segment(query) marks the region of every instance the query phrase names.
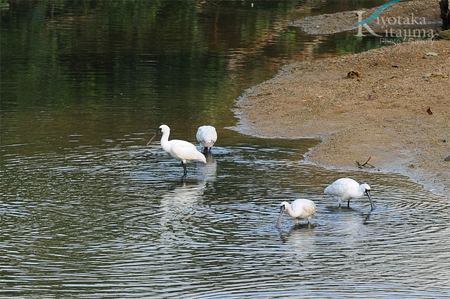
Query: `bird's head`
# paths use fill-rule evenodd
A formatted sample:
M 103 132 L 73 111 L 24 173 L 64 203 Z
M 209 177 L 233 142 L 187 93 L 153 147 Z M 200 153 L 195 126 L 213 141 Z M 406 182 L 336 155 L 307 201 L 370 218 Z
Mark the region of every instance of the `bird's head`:
M 161 126 L 159 127 L 157 132 L 165 133 L 166 132 L 170 132 L 170 128 L 166 125 L 162 124 L 163 125 L 159 125 Z
M 365 183 L 363 184 L 362 184 L 360 188 L 361 188 L 366 195 L 369 196 L 370 194 L 371 187 L 367 184 Z
M 285 201 L 281 203 L 280 206 L 280 213 L 283 213 L 284 211 L 285 209 L 286 211 L 287 207 L 289 204 L 289 203 Z
M 147 144 L 147 147 L 155 137 L 160 133 L 170 132 L 170 128 L 166 125 L 163 125 L 159 126 L 159 127 L 156 132 L 152 137 Z

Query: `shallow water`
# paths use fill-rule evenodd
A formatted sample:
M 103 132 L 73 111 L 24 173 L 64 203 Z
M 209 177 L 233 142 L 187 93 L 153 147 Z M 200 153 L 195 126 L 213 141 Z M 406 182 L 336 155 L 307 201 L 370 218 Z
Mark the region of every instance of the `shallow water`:
M 0 190 L 1 235 L 0 292 L 1 297 L 38 298 L 132 298 L 179 297 L 208 298 L 254 297 L 303 297 L 354 298 L 397 297 L 449 298 L 449 230 L 450 210 L 448 199 L 432 194 L 403 176 L 373 172 L 337 172 L 307 164 L 302 157 L 318 140 L 261 139 L 242 135 L 225 128 L 236 124 L 231 110 L 234 101 L 245 89 L 274 75 L 281 64 L 292 59 L 322 58 L 365 49 L 373 43 L 370 39 L 355 41 L 351 33 L 324 37 L 306 36 L 294 28 L 279 29 L 281 25 L 305 13 L 306 2 L 272 1 L 256 2 L 254 9 L 242 2 L 225 2 L 224 7 L 193 2 L 130 2 L 99 1 L 86 3 L 31 1 L 2 11 L 2 72 Z M 217 127 L 219 139 L 207 164 L 189 163 L 187 177 L 183 180 L 181 165 L 162 150 L 157 139 L 147 148 L 146 143 L 161 122 L 173 128 L 171 137 L 195 142 L 196 127 L 208 123 Z M 350 208 L 339 208 L 337 202 L 322 193 L 327 184 L 344 175 L 371 184 L 376 209 L 372 213 L 367 199 L 352 200 Z M 318 208 L 309 227 L 304 221 L 298 227 L 288 215 L 284 215 L 281 231 L 275 228 L 280 202 L 301 197 L 313 200 Z M 332 1 L 311 9 L 309 13 L 329 12 L 331 3 L 339 8 L 342 2 Z M 363 4 L 347 2 L 344 9 Z
M 2 295 L 56 297 L 99 298 L 172 296 L 179 297 L 283 297 L 316 296 L 351 298 L 384 296 L 445 298 L 450 294 L 448 287 L 449 233 L 450 209 L 445 199 L 431 194 L 401 176 L 378 174 L 330 172 L 302 162 L 302 153 L 310 144 L 300 141 L 266 140 L 259 145 L 256 139 L 242 137 L 242 141 L 232 146 L 215 148 L 206 165 L 194 163 L 188 165 L 188 176 L 182 180 L 182 167 L 155 144 L 146 149 L 145 140 L 137 138 L 124 147 L 121 141 L 106 149 L 79 146 L 64 154 L 43 154 L 33 157 L 9 156 L 2 170 L 16 169 L 14 177 L 3 176 L 1 210 L 2 218 Z M 372 213 L 367 199 L 352 200 L 350 208 L 339 208 L 337 202 L 323 194 L 323 188 L 335 178 L 347 175 L 371 184 L 376 208 Z M 315 201 L 318 209 L 310 227 L 304 221 L 298 226 L 287 214 L 283 219 L 282 230 L 275 229 L 280 202 L 301 197 Z

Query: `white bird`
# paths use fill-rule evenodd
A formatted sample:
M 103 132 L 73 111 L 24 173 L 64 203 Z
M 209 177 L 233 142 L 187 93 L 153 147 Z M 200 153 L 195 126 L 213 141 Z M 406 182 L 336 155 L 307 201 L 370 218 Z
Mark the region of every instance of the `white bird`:
M 217 134 L 216 129 L 212 126 L 206 125 L 198 128 L 198 130 L 196 134 L 196 138 L 202 148 L 202 152 L 207 152 L 211 150 L 211 148 L 217 140 Z
M 347 200 L 348 202 L 348 206 L 349 208 L 350 199 L 355 198 L 353 199 L 361 198 L 364 194 L 368 196 L 371 206 L 371 210 L 375 209 L 374 208 L 373 202 L 371 198 L 370 193 L 371 187 L 367 184 L 360 184 L 354 180 L 349 178 L 340 178 L 324 189 L 324 193 L 330 195 L 334 198 L 339 200 L 339 206 L 341 206 L 341 202 Z
M 167 152 L 173 157 L 181 161 L 182 166 L 184 170 L 184 176 L 187 176 L 186 161 L 197 161 L 201 162 L 206 163 L 206 159 L 204 155 L 199 152 L 194 144 L 183 140 L 178 140 L 174 139 L 169 141 L 170 129 L 167 125 L 161 125 L 157 131 L 147 144 L 147 147 L 156 135 L 160 132 L 162 132 L 161 143 L 162 148 Z
M 280 204 L 280 214 L 278 220 L 276 224 L 276 228 L 281 228 L 281 223 L 282 217 L 284 210 L 287 210 L 290 216 L 296 219 L 296 224 L 299 225 L 299 219 L 307 219 L 309 225 L 311 217 L 316 211 L 316 207 L 313 201 L 306 199 L 297 199 L 290 204 L 285 201 Z

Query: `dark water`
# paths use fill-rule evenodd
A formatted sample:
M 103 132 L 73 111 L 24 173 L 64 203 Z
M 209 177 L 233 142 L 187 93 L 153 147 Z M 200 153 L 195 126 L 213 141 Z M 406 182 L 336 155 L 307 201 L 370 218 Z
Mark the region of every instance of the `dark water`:
M 303 162 L 303 155 L 317 140 L 260 139 L 242 135 L 224 128 L 236 124 L 231 109 L 234 101 L 246 88 L 270 78 L 283 63 L 292 60 L 314 59 L 361 51 L 378 45 L 371 38 L 356 40 L 351 33 L 328 36 L 306 36 L 298 29 L 286 26 L 290 21 L 305 15 L 367 7 L 368 1 L 257 1 L 253 2 L 231 1 L 26 1 L 1 6 L 1 71 L 0 254 L 0 296 L 6 298 L 143 298 L 166 297 L 216 298 L 249 297 L 276 298 L 285 297 L 364 298 L 448 298 L 450 281 L 450 207 L 447 199 L 433 194 L 399 175 L 375 173 L 330 171 Z M 172 127 L 172 137 L 195 142 L 196 127 L 207 123 L 217 127 L 219 139 L 207 164 L 188 163 L 188 177 L 182 181 L 180 165 L 160 148 L 159 142 L 144 146 L 161 122 Z M 336 202 L 322 193 L 326 185 L 341 176 L 350 176 L 370 184 L 376 208 L 371 214 L 367 199 L 353 200 L 350 208 L 339 208 Z M 318 209 L 310 227 L 285 216 L 281 230 L 274 229 L 280 202 L 300 197 L 314 200 Z

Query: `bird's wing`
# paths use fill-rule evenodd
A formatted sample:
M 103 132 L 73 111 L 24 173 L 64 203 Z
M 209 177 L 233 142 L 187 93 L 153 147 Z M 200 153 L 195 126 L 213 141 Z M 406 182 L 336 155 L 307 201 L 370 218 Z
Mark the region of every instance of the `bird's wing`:
M 205 135 L 204 133 L 203 140 L 206 142 L 210 142 L 214 143 L 216 141 L 216 137 L 215 139 L 213 132 L 209 131 L 208 133 L 207 131 Z
M 204 155 L 199 152 L 196 147 L 192 143 L 182 140 L 175 140 L 177 141 L 173 143 L 171 150 L 173 154 L 183 161 L 192 160 L 200 161 L 206 163 L 206 159 Z
M 314 203 L 306 205 L 303 208 L 303 210 L 307 213 L 305 214 L 312 215 L 316 213 L 316 207 Z
M 292 210 L 296 211 L 296 214 L 302 214 L 301 210 L 302 211 L 305 212 L 309 215 L 311 215 L 315 213 L 316 211 L 316 207 L 313 201 L 308 200 L 304 199 L 298 199 L 291 203 Z
M 202 137 L 203 127 L 200 127 L 197 132 L 196 134 L 196 138 L 199 143 L 201 143 L 202 139 Z
M 211 136 L 211 140 L 215 143 L 217 140 L 217 133 L 215 129 L 216 128 L 212 128 L 210 134 Z
M 198 131 L 197 134 L 197 140 L 207 142 L 216 142 L 217 138 L 217 133 L 214 127 L 208 126 L 210 127 L 205 127 Z
M 190 154 L 190 152 L 194 149 L 196 149 L 194 145 L 192 143 L 182 140 L 171 140 L 172 145 L 171 150 L 174 154 L 181 158 L 183 158 Z
M 324 193 L 331 195 L 340 195 L 346 190 L 347 184 L 346 184 L 343 182 L 337 181 L 325 188 Z

